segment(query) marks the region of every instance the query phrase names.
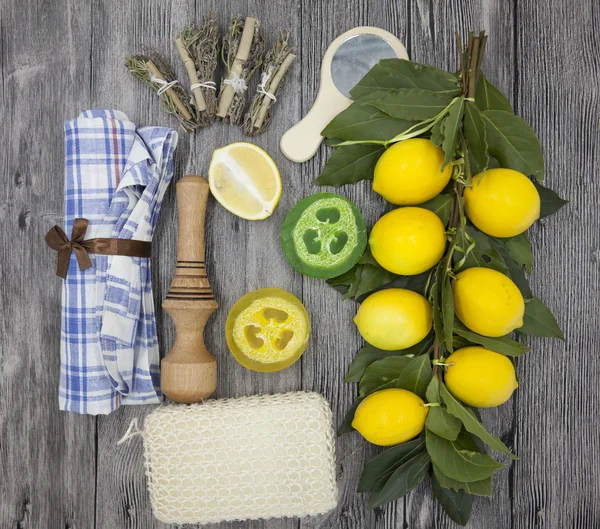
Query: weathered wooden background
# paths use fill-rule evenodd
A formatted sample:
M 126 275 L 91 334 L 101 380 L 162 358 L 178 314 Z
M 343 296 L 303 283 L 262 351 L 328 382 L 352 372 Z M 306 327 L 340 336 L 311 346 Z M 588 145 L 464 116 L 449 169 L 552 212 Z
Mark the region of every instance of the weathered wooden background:
M 558 214 L 531 229 L 535 252 L 533 290 L 555 311 L 568 341 L 533 340 L 531 354 L 518 365 L 521 386 L 508 405 L 484 415 L 489 427 L 518 452 L 521 458 L 495 477 L 493 498 L 477 500 L 469 527 L 482 529 L 531 528 L 600 528 L 600 420 L 600 330 L 600 184 L 599 117 L 600 7 L 597 0 L 483 0 L 477 1 L 261 0 L 109 0 L 89 2 L 74 0 L 1 0 L 0 5 L 0 60 L 2 123 L 0 129 L 1 221 L 0 286 L 0 529 L 144 529 L 165 527 L 153 519 L 146 492 L 140 441 L 115 446 L 133 417 L 143 417 L 149 409 L 126 407 L 109 416 L 97 418 L 59 412 L 57 402 L 59 368 L 60 280 L 54 276 L 55 257 L 42 240 L 51 225 L 62 222 L 63 156 L 62 121 L 90 107 L 118 108 L 140 124 L 176 125 L 159 109 L 155 95 L 125 72 L 124 57 L 147 43 L 165 51 L 184 75 L 172 41 L 179 30 L 210 7 L 218 8 L 222 27 L 231 12 L 260 17 L 272 42 L 280 26 L 289 29 L 300 54 L 269 130 L 255 141 L 275 158 L 284 180 L 284 193 L 276 213 L 266 222 L 244 222 L 211 201 L 207 221 L 208 270 L 220 307 L 208 325 L 206 341 L 220 363 L 218 397 L 304 389 L 322 392 L 329 400 L 339 422 L 357 389 L 342 382 L 346 368 L 361 343 L 351 321 L 355 307 L 319 281 L 303 278 L 286 264 L 277 239 L 283 216 L 295 201 L 317 190 L 312 184 L 328 154 L 324 147 L 313 160 L 299 166 L 286 160 L 277 149 L 280 135 L 309 109 L 318 89 L 320 60 L 329 43 L 340 33 L 357 25 L 380 26 L 398 35 L 414 60 L 455 69 L 454 30 L 487 29 L 489 40 L 484 69 L 541 137 L 547 164 L 547 184 L 572 202 Z M 278 374 L 257 374 L 241 368 L 230 356 L 224 340 L 224 318 L 235 300 L 247 291 L 266 286 L 283 287 L 302 298 L 314 320 L 310 348 L 296 365 Z M 355 490 L 361 467 L 376 450 L 354 434 L 340 438 L 338 445 L 339 508 L 327 515 L 313 519 L 223 524 L 232 528 L 441 528 L 453 526 L 434 502 L 427 484 L 406 499 L 372 512 Z M 193 136 L 182 133 L 177 155 L 177 177 L 185 173 L 205 174 L 213 149 L 244 138 L 238 128 L 217 124 Z M 154 283 L 157 306 L 165 295 L 174 268 L 176 236 L 174 188 L 169 189 L 155 238 Z M 382 205 L 366 183 L 341 191 L 358 204 L 371 224 L 381 214 Z M 174 333 L 170 322 L 158 307 L 158 322 L 163 350 L 170 346 Z

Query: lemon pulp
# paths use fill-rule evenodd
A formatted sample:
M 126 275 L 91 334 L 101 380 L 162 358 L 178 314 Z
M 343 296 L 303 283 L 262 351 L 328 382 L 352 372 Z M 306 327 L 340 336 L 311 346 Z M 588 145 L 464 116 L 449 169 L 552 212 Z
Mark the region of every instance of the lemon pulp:
M 258 220 L 266 218 L 272 214 L 280 198 L 282 186 L 278 169 L 274 162 L 266 152 L 255 145 L 249 143 L 237 142 L 214 151 L 209 170 L 209 183 L 212 194 L 222 206 L 239 217 L 250 220 Z

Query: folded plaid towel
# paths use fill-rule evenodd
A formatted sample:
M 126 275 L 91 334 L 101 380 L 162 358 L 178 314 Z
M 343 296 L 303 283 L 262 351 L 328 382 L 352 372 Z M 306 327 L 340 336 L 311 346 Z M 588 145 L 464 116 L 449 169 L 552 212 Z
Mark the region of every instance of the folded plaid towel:
M 75 255 L 71 255 L 68 274 L 63 287 L 61 347 L 61 366 L 59 400 L 60 409 L 86 414 L 108 414 L 122 404 L 160 403 L 159 356 L 152 292 L 150 258 L 90 254 L 92 267 L 82 271 L 78 267 Z M 123 113 L 112 110 L 88 110 L 72 121 L 65 122 L 65 232 L 70 235 L 75 218 L 83 217 L 90 222 L 84 239 L 107 237 L 151 241 L 164 194 L 173 176 L 173 157 L 178 137 L 172 129 L 153 127 L 137 128 Z

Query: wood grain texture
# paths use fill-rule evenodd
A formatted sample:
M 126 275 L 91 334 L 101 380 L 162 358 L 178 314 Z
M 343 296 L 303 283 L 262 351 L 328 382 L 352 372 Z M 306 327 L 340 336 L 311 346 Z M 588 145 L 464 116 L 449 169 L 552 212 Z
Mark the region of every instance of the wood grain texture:
M 141 51 L 143 44 L 159 48 L 171 62 L 180 80 L 188 79 L 174 45 L 176 34 L 210 7 L 218 9 L 221 29 L 225 31 L 230 14 L 252 15 L 262 20 L 269 46 L 280 28 L 289 29 L 299 52 L 267 131 L 253 140 L 273 157 L 281 172 L 284 188 L 280 203 L 272 218 L 261 222 L 239 220 L 209 198 L 206 221 L 206 258 L 209 278 L 220 307 L 207 322 L 204 341 L 219 364 L 217 398 L 303 389 L 318 391 L 329 399 L 338 425 L 356 395 L 356 386 L 343 383 L 344 372 L 362 342 L 351 321 L 357 306 L 320 281 L 304 278 L 290 268 L 280 250 L 279 231 L 287 210 L 301 197 L 326 189 L 312 185 L 330 152 L 325 146 L 307 164 L 292 164 L 279 153 L 279 137 L 308 111 L 318 91 L 321 58 L 332 39 L 356 25 L 376 25 L 397 34 L 414 60 L 447 68 L 456 67 L 454 30 L 486 29 L 490 36 L 483 69 L 492 82 L 499 86 L 542 139 L 547 168 L 547 184 L 572 202 L 562 212 L 532 229 L 535 261 L 532 288 L 557 315 L 568 341 L 532 339 L 532 353 L 519 362 L 520 387 L 509 405 L 483 415 L 486 425 L 519 453 L 520 459 L 495 476 L 493 500 L 477 499 L 469 527 L 473 529 L 600 527 L 599 436 L 598 404 L 600 281 L 600 182 L 596 175 L 600 160 L 598 39 L 591 30 L 600 23 L 596 0 L 551 0 L 543 8 L 535 1 L 484 0 L 437 2 L 429 0 L 286 0 L 268 3 L 257 0 L 182 0 L 66 2 L 5 0 L 0 7 L 0 66 L 2 115 L 0 163 L 2 168 L 0 259 L 2 309 L 0 325 L 0 529 L 167 529 L 152 517 L 146 490 L 141 441 L 116 446 L 134 416 L 142 420 L 151 407 L 123 407 L 109 416 L 95 419 L 57 411 L 60 281 L 54 277 L 54 254 L 41 242 L 49 226 L 62 223 L 63 121 L 87 107 L 120 108 L 136 123 L 177 127 L 177 122 L 160 109 L 154 93 L 129 75 L 123 64 L 125 55 Z M 312 317 L 311 344 L 300 361 L 282 373 L 256 374 L 239 366 L 227 349 L 224 336 L 225 317 L 234 302 L 246 292 L 266 286 L 285 288 L 302 299 Z M 354 433 L 338 438 L 339 507 L 329 514 L 314 518 L 230 523 L 207 526 L 211 529 L 372 529 L 454 527 L 433 500 L 427 483 L 403 500 L 371 512 L 355 490 L 364 463 L 379 451 Z M 172 185 L 166 196 L 154 240 L 153 283 L 161 351 L 169 351 L 174 339 L 173 324 L 160 307 L 175 270 L 177 235 L 175 193 Z M 246 140 L 239 128 L 218 123 L 192 136 L 180 131 L 175 180 L 185 174 L 206 174 L 213 150 L 230 142 Z M 355 201 L 371 226 L 385 206 L 366 183 L 334 190 Z

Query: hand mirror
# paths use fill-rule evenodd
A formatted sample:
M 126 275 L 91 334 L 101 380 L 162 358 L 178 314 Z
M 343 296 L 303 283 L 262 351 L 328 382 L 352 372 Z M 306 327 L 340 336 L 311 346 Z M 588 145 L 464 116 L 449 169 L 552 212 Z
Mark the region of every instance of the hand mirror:
M 393 34 L 379 28 L 364 26 L 347 31 L 334 40 L 325 53 L 321 68 L 321 79 L 319 91 L 312 108 L 301 121 L 285 132 L 280 141 L 280 149 L 286 157 L 295 162 L 304 162 L 314 155 L 323 139 L 320 133 L 335 116 L 351 104 L 350 91 L 371 68 L 384 58 L 397 58 L 408 59 L 405 47 Z

